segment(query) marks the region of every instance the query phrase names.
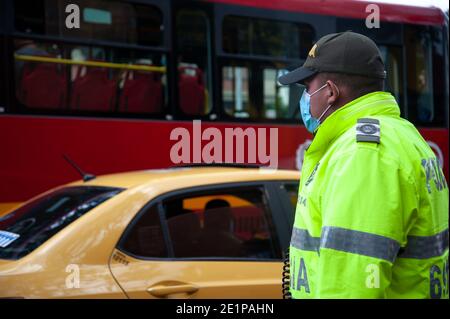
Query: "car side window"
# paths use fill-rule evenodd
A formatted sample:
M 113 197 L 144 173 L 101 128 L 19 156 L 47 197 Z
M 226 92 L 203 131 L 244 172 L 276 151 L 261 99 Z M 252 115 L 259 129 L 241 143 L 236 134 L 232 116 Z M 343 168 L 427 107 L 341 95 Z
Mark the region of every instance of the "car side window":
M 129 230 L 125 235 L 119 246 L 124 251 L 138 257 L 157 258 L 162 258 L 168 256 L 163 234 L 158 211 L 157 204 L 154 204 L 147 208 L 144 208 Z
M 270 209 L 267 202 L 267 198 L 262 187 L 245 187 L 216 190 L 211 190 L 173 197 L 163 201 L 163 205 L 167 221 L 168 229 L 174 253 L 175 258 L 214 258 L 261 259 L 280 259 L 280 251 L 275 229 L 272 222 Z

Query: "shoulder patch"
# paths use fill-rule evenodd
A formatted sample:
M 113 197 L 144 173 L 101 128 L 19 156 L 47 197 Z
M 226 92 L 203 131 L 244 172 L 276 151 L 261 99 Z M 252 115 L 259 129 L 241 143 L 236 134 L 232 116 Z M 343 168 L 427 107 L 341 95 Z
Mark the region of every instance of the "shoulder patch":
M 356 138 L 357 142 L 370 142 L 380 144 L 380 125 L 379 120 L 375 119 L 367 118 L 361 118 L 357 120 L 356 131 Z

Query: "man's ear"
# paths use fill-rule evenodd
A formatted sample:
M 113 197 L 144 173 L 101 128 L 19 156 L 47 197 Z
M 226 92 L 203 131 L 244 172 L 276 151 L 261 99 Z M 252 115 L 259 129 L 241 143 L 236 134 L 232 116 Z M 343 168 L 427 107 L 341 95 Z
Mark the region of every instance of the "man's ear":
M 328 92 L 327 101 L 328 105 L 335 105 L 340 96 L 340 92 L 339 89 L 333 81 L 329 80 L 326 82 L 328 87 Z

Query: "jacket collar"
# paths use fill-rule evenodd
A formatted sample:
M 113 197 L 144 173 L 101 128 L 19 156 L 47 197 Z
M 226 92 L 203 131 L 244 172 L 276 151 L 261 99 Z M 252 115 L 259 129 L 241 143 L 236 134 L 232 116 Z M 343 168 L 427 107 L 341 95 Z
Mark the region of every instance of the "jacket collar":
M 330 115 L 319 127 L 311 144 L 307 151 L 308 156 L 313 154 L 321 157 L 332 143 L 335 140 L 342 134 L 356 124 L 358 119 L 362 117 L 367 117 L 379 115 L 384 115 L 394 117 L 400 117 L 400 109 L 394 97 L 388 92 L 383 92 L 379 91 L 367 94 L 352 101 L 343 106 Z

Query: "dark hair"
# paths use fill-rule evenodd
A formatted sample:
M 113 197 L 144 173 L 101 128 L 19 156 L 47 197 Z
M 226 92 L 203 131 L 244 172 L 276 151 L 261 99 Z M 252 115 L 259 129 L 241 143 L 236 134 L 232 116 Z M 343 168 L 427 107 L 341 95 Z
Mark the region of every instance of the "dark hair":
M 350 93 L 350 98 L 354 99 L 372 92 L 380 91 L 384 91 L 384 79 L 378 78 L 374 78 L 357 75 L 353 75 L 341 73 L 319 73 L 318 75 L 323 81 L 330 80 L 334 82 L 338 87 L 346 87 Z
M 221 199 L 214 199 L 207 202 L 207 204 L 205 206 L 205 210 L 209 210 L 219 208 L 223 208 L 230 207 L 230 205 L 228 201 Z

